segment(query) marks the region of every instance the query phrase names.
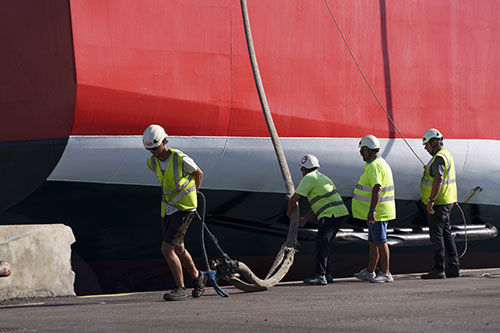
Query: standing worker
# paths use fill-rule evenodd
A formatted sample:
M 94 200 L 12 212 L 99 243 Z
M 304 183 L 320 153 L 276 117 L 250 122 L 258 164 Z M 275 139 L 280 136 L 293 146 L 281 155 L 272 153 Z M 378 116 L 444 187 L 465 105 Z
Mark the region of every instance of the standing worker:
M 449 151 L 443 147 L 443 136 L 438 130 L 433 128 L 426 131 L 423 136 L 423 143 L 427 152 L 433 157 L 429 163 L 425 166 L 420 185 L 421 199 L 426 206 L 426 213 L 429 226 L 429 231 L 430 237 L 434 250 L 434 264 L 430 272 L 421 276 L 424 279 L 441 279 L 447 277 L 460 277 L 460 268 L 458 255 L 455 242 L 451 231 L 450 222 L 450 214 L 454 204 L 457 200 L 457 191 L 454 161 Z M 447 269 L 445 265 L 445 252 L 447 256 Z
M 197 197 L 196 192 L 200 187 L 203 177 L 203 173 L 193 160 L 181 151 L 167 147 L 167 135 L 162 127 L 158 125 L 150 125 L 143 133 L 143 146 L 153 154 L 147 161 L 148 166 L 156 175 L 160 181 L 163 190 L 161 208 L 163 238 L 161 251 L 173 275 L 177 287 L 163 296 L 166 301 L 174 301 L 187 299 L 188 295 L 185 288 L 182 267 L 192 276 L 194 288 L 192 292 L 192 297 L 196 298 L 201 296 L 204 291 L 207 277 L 197 269 L 190 254 L 184 246 L 184 237 L 196 211 L 197 205 Z
M 380 145 L 379 141 L 374 135 L 367 135 L 361 139 L 359 146 L 361 156 L 366 163 L 362 174 L 355 188 L 352 203 L 352 209 L 353 217 L 366 221 L 368 229 L 369 253 L 369 262 L 367 267 L 354 275 L 358 279 L 373 282 L 392 282 L 393 278 L 390 272 L 389 261 L 390 263 L 390 254 L 387 242 L 387 227 L 388 221 L 396 218 L 394 186 L 392 171 L 387 162 L 379 155 Z M 380 271 L 375 275 L 375 270 L 380 259 Z
M 299 226 L 303 227 L 308 221 L 316 217 L 319 222 L 319 226 L 316 238 L 316 259 L 315 276 L 305 279 L 303 283 L 314 285 L 324 285 L 333 282 L 330 269 L 329 258 L 330 243 L 335 237 L 343 221 L 347 219 L 349 213 L 341 198 L 334 184 L 329 178 L 318 171 L 320 165 L 318 160 L 314 155 L 308 154 L 303 156 L 299 164 L 303 177 L 296 191 L 291 197 L 288 202 L 287 215 L 290 217 L 296 206 L 299 199 L 303 196 L 308 198 L 311 209 L 306 215 L 299 220 Z

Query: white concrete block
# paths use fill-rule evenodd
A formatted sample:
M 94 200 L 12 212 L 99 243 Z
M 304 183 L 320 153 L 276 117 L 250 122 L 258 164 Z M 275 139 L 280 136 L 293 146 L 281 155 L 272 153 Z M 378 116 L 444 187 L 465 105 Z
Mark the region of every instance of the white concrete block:
M 71 263 L 71 244 L 75 242 L 75 238 L 70 227 L 61 224 L 52 224 L 48 225 L 14 225 L 0 226 L 0 260 L 8 262 L 12 269 L 12 275 L 0 278 L 0 300 L 16 298 L 37 297 L 75 296 L 74 287 L 75 274 L 72 270 Z

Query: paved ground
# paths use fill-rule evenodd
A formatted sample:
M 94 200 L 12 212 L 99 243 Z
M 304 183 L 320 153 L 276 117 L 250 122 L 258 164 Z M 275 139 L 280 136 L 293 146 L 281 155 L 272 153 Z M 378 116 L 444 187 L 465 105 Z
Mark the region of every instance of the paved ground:
M 211 287 L 202 298 L 178 302 L 163 302 L 162 291 L 119 295 L 102 295 L 89 297 L 23 300 L 0 304 L 0 332 L 167 332 L 172 331 L 291 332 L 311 332 L 326 331 L 357 332 L 364 331 L 413 332 L 436 331 L 441 332 L 500 331 L 500 268 L 496 269 L 465 271 L 462 278 L 439 280 L 422 280 L 415 275 L 396 276 L 395 282 L 388 284 L 372 284 L 351 279 L 341 279 L 327 286 L 307 286 L 301 283 L 283 283 L 266 292 L 244 293 L 232 288 L 225 288 L 230 294 L 229 298 L 219 297 Z

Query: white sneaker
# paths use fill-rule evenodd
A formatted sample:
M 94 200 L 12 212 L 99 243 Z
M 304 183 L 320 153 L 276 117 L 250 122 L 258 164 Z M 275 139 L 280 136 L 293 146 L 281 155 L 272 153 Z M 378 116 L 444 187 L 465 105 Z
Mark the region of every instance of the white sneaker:
M 370 279 L 374 279 L 376 277 L 374 272 L 368 272 L 366 268 L 364 268 L 359 272 L 354 274 L 354 278 L 355 277 L 360 280 L 365 281 L 363 280 L 370 281 Z
M 393 282 L 394 280 L 391 273 L 386 274 L 380 271 L 376 276 L 368 280 L 371 282 L 374 283 L 382 283 Z

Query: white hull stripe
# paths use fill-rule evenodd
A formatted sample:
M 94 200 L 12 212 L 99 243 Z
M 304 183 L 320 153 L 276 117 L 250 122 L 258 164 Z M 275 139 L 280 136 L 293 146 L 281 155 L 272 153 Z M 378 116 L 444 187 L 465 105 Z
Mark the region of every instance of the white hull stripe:
M 170 146 L 181 150 L 192 158 L 204 172 L 204 180 L 201 189 L 234 190 L 257 192 L 286 192 L 273 147 L 270 138 L 248 137 L 178 137 L 171 136 L 168 141 Z M 73 136 L 68 139 L 68 144 L 60 161 L 48 180 L 61 181 L 159 186 L 158 178 L 149 171 L 145 161 L 151 154 L 143 148 L 141 136 Z M 301 157 L 307 153 L 316 155 L 320 161 L 320 171 L 333 180 L 341 196 L 351 196 L 364 167 L 358 148 L 359 138 L 282 138 L 281 141 L 294 182 L 297 185 L 301 178 L 299 163 Z M 492 158 L 491 153 L 500 152 L 500 140 L 445 140 L 445 146 L 454 157 L 456 169 L 456 179 L 458 190 L 458 200 L 465 200 L 476 186 L 480 186 L 484 190 L 472 198 L 470 203 L 500 205 L 500 159 Z M 423 167 L 402 140 L 381 139 L 381 154 L 389 164 L 393 172 L 396 199 L 419 200 L 420 194 L 419 187 L 423 172 Z M 409 142 L 424 162 L 432 158 L 423 148 L 420 139 L 410 139 Z

